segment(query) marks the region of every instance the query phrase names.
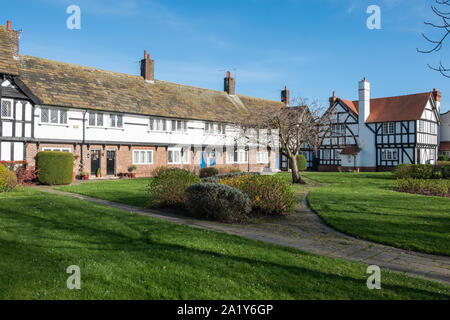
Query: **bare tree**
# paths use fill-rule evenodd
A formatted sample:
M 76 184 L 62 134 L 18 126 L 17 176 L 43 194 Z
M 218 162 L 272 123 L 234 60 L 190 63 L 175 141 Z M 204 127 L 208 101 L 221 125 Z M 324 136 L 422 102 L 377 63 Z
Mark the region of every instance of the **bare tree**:
M 433 45 L 429 50 L 423 50 L 417 49 L 418 52 L 423 53 L 427 53 L 438 52 L 442 49 L 444 41 L 448 36 L 450 32 L 450 23 L 449 25 L 450 17 L 450 0 L 435 0 L 437 5 L 442 6 L 446 9 L 441 9 L 435 5 L 431 6 L 432 10 L 442 22 L 438 24 L 430 22 L 425 22 L 425 24 L 432 27 L 437 29 L 442 32 L 441 36 L 436 40 L 431 39 L 431 38 L 424 34 L 422 34 L 425 39 Z M 439 71 L 444 77 L 450 78 L 450 68 L 446 68 L 441 60 L 438 67 L 434 67 L 430 65 L 428 65 L 432 70 Z
M 287 157 L 291 165 L 292 182 L 298 184 L 304 184 L 297 165 L 296 157 L 301 149 L 305 147 L 313 147 L 316 153 L 321 143 L 322 130 L 326 130 L 322 126 L 327 116 L 322 113 L 323 109 L 317 102 L 310 102 L 306 99 L 302 98 L 296 98 L 291 101 L 292 108 L 287 106 L 276 110 L 269 108 L 261 109 L 257 114 L 241 119 L 237 125 L 241 131 L 241 136 L 248 142 L 252 141 L 256 136 L 257 142 L 261 141 L 261 131 L 267 131 L 269 139 L 272 139 L 270 145 L 279 144 L 281 153 Z

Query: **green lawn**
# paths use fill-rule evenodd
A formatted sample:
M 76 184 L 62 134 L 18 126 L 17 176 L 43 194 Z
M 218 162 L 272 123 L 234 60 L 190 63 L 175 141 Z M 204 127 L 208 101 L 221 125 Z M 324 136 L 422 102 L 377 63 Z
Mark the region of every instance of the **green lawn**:
M 56 188 L 60 190 L 79 194 L 120 203 L 142 207 L 147 207 L 148 201 L 147 187 L 151 179 L 125 179 L 121 180 L 106 181 L 94 182 L 85 182 L 81 184 Z
M 395 185 L 395 181 L 392 173 L 316 173 L 310 172 L 303 174 L 309 178 L 328 185 L 313 190 L 308 197 L 309 204 L 327 223 L 336 229 L 354 236 L 410 250 L 450 256 L 450 199 L 439 197 L 431 197 L 392 191 Z
M 66 197 L 42 193 L 34 189 L 0 194 L 0 299 L 400 299 L 450 299 L 449 287 L 437 283 L 388 272 L 382 273 L 382 290 L 368 290 L 366 286 L 366 265 L 311 255 L 292 249 L 271 245 L 234 236 L 177 225 Z M 66 287 L 67 275 L 65 271 L 69 265 L 78 265 L 81 269 L 81 290 L 70 291 Z M 124 188 L 124 193 L 131 189 Z

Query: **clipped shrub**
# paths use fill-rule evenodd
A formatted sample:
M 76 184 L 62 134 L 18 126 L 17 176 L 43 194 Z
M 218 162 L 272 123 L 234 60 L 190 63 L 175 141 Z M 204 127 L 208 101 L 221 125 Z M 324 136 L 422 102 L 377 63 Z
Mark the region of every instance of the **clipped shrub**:
M 449 161 L 450 159 L 448 156 L 439 156 L 438 159 L 438 161 Z
M 225 222 L 238 222 L 245 221 L 251 211 L 251 202 L 248 196 L 237 189 L 229 186 L 215 183 L 200 183 L 192 185 L 186 189 L 186 209 L 194 216 Z
M 397 179 L 397 185 L 396 190 L 402 192 L 414 193 L 428 195 L 445 196 L 448 194 L 450 186 L 450 181 L 446 180 L 436 180 L 414 179 Z
M 307 161 L 305 156 L 303 155 L 298 155 L 296 156 L 297 166 L 299 171 L 306 171 L 307 169 Z
M 247 175 L 249 174 L 232 177 L 222 178 L 219 182 L 230 186 L 239 189 L 249 197 L 252 202 L 252 208 L 265 214 L 272 215 L 286 215 L 290 214 L 294 211 L 296 202 L 294 192 L 290 185 L 282 178 L 277 176 L 257 175 Z
M 189 173 L 189 171 L 185 169 L 175 168 L 176 167 L 159 166 L 153 170 L 152 175 L 153 177 L 157 177 L 164 174 L 168 172 L 179 171 L 184 171 L 188 173 Z
M 185 191 L 190 185 L 198 183 L 202 180 L 195 175 L 183 169 L 172 169 L 168 170 L 161 170 L 158 175 L 153 178 L 148 186 L 149 200 L 149 206 L 154 207 L 184 207 L 185 203 Z
M 219 174 L 219 172 L 217 168 L 213 167 L 208 167 L 206 168 L 201 168 L 199 174 L 200 178 L 206 178 L 214 176 L 218 174 Z
M 413 168 L 412 178 L 419 179 L 431 179 L 433 176 L 433 167 L 432 165 L 428 165 L 418 164 L 419 165 L 414 165 L 412 166 Z
M 412 165 L 408 164 L 398 164 L 393 171 L 394 176 L 398 179 L 403 179 L 410 178 L 412 175 Z
M 73 154 L 68 152 L 50 151 L 44 151 L 37 154 L 37 167 L 39 171 L 39 182 L 43 184 L 50 185 L 66 185 L 71 183 L 73 179 L 74 158 Z

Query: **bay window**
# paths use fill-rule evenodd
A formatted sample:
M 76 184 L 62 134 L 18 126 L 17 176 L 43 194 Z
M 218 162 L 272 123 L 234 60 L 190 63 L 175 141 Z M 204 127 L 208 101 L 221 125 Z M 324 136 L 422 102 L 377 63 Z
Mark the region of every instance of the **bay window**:
M 168 164 L 186 164 L 190 163 L 190 149 L 188 148 L 169 148 L 168 151 Z

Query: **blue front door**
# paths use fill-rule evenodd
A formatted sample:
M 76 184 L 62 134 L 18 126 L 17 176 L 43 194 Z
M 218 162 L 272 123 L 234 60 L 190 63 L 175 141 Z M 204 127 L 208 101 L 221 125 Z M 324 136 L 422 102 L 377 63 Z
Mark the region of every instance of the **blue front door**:
M 200 168 L 206 168 L 207 166 L 207 156 L 206 152 L 202 152 L 201 157 L 201 161 Z
M 216 165 L 215 152 L 211 152 L 210 155 L 210 166 L 212 167 Z

